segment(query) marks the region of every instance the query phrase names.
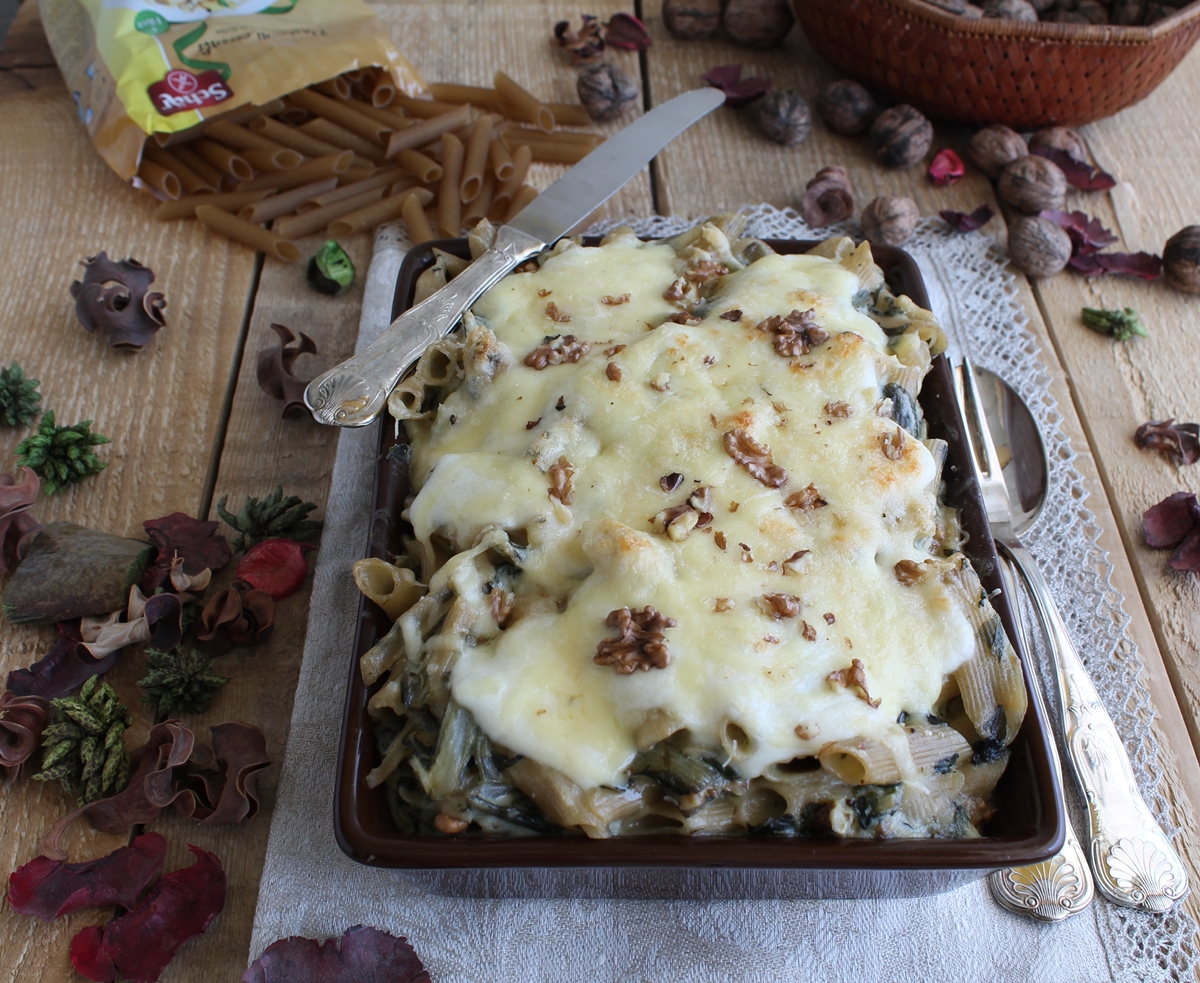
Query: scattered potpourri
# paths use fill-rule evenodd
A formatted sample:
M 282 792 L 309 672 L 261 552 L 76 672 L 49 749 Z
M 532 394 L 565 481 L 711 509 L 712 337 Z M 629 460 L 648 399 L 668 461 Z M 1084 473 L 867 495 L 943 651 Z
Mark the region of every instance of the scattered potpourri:
M 1102 253 L 1102 249 L 1117 242 L 1118 238 L 1099 221 L 1077 211 L 1043 210 L 1038 216 L 1055 223 L 1067 232 L 1072 242 L 1072 254 L 1067 265 L 1087 276 L 1110 274 L 1124 274 L 1151 280 L 1160 275 L 1162 268 L 1162 258 L 1143 252 L 1133 254 L 1120 252 Z
M 321 943 L 303 937 L 293 936 L 273 942 L 242 976 L 242 983 L 297 983 L 301 981 L 319 981 L 323 983 L 430 983 L 430 978 L 421 961 L 406 939 L 369 927 L 358 925 L 349 929 L 339 938 L 331 938 Z
M 235 582 L 233 586 L 213 595 L 205 606 L 200 617 L 200 629 L 196 636 L 199 649 L 211 656 L 224 655 L 234 647 L 255 645 L 268 639 L 273 631 L 275 616 L 274 600 L 266 590 L 250 589 L 247 585 Z
M 155 708 L 155 717 L 173 717 L 180 713 L 202 713 L 210 709 L 213 695 L 231 680 L 217 674 L 212 669 L 214 659 L 193 648 L 186 655 L 181 645 L 166 651 L 159 650 L 152 647 L 146 649 L 147 673 L 137 684 L 146 694 L 142 701 Z
M 151 341 L 159 329 L 165 325 L 164 309 L 167 303 L 162 293 L 148 291 L 155 278 L 152 270 L 131 258 L 119 261 L 110 260 L 104 251 L 82 262 L 86 269 L 83 280 L 73 282 L 70 289 L 76 303 L 76 314 L 83 327 L 92 334 L 103 329 L 111 347 L 138 351 Z
M 928 168 L 928 176 L 934 185 L 940 187 L 946 187 L 965 177 L 965 164 L 954 150 L 946 148 L 935 155 Z
M 49 701 L 41 696 L 19 695 L 7 690 L 0 694 L 0 769 L 8 779 L 17 777 L 22 766 L 38 749 L 43 731 L 50 719 L 51 710 Z
M 45 492 L 50 495 L 58 494 L 71 484 L 78 483 L 108 467 L 108 463 L 99 460 L 92 448 L 112 442 L 108 437 L 91 431 L 91 419 L 67 426 L 57 426 L 54 411 L 49 409 L 41 419 L 36 432 L 20 442 L 17 447 L 17 464 L 32 468 L 43 481 Z
M 44 528 L 29 511 L 36 500 L 40 489 L 40 481 L 33 469 L 22 467 L 19 482 L 11 473 L 0 473 L 0 574 L 8 573 L 10 564 L 14 563 L 20 554 L 22 542 Z
M 1145 541 L 1150 548 L 1175 550 L 1167 563 L 1171 568 L 1184 572 L 1200 573 L 1200 504 L 1195 493 L 1187 492 L 1177 492 L 1147 510 L 1142 518 Z
M 1109 174 L 1098 168 L 1078 159 L 1063 149 L 1045 146 L 1035 146 L 1030 148 L 1030 154 L 1044 157 L 1058 166 L 1072 186 L 1082 190 L 1093 191 L 1109 190 L 1117 185 L 1115 179 Z
M 232 554 L 224 537 L 217 533 L 219 521 L 199 521 L 181 512 L 175 512 L 157 519 L 144 521 L 143 527 L 158 551 L 156 559 L 143 576 L 140 584 L 144 592 L 151 593 L 164 585 L 169 579 L 174 561 L 177 557 L 182 559 L 182 572 L 193 578 L 201 577 L 206 569 L 211 573 L 220 570 L 230 561 Z
M 182 624 L 183 606 L 178 595 L 164 592 L 145 597 L 136 584 L 130 588 L 130 598 L 125 612 L 117 611 L 103 617 L 93 616 L 81 618 L 80 633 L 86 648 L 97 659 L 134 644 L 144 642 L 161 649 L 170 649 L 182 641 L 183 631 Z
M 940 217 L 949 225 L 957 231 L 965 233 L 979 229 L 994 217 L 995 213 L 992 207 L 985 203 L 969 214 L 951 210 L 943 210 L 939 212 Z
M 561 47 L 570 55 L 574 64 L 585 64 L 598 60 L 608 46 L 624 50 L 643 51 L 651 45 L 651 39 L 643 22 L 632 14 L 617 13 L 607 22 L 603 22 L 593 15 L 582 14 L 582 24 L 579 30 L 573 29 L 569 20 L 556 22 L 551 43 Z
M 37 390 L 40 380 L 27 378 L 17 362 L 13 361 L 9 368 L 0 368 L 0 423 L 9 426 L 21 426 L 26 425 L 39 415 L 41 407 L 41 397 Z
M 771 80 L 763 77 L 755 77 L 741 78 L 742 67 L 740 63 L 717 66 L 704 73 L 701 77 L 709 85 L 720 89 L 726 96 L 725 104 L 732 107 L 744 105 L 761 97 L 773 86 Z
M 120 791 L 128 782 L 129 756 L 123 740 L 124 732 L 133 725 L 133 719 L 112 688 L 93 675 L 83 686 L 77 696 L 54 699 L 52 721 L 42 732 L 42 770 L 33 776 L 34 781 L 55 781 L 82 806 Z
M 350 287 L 355 277 L 355 268 L 348 254 L 335 240 L 327 240 L 310 260 L 307 270 L 307 280 L 319 292 L 336 297 Z
M 57 623 L 60 636 L 44 657 L 27 668 L 19 668 L 10 672 L 6 681 L 7 689 L 18 696 L 37 696 L 47 700 L 68 695 L 78 689 L 92 676 L 104 674 L 116 664 L 120 657 L 119 650 L 101 659 L 94 658 L 84 645 L 80 633 L 80 618 Z
M 1174 418 L 1163 421 L 1150 421 L 1141 425 L 1136 431 L 1134 439 L 1138 448 L 1157 450 L 1175 458 L 1180 464 L 1193 464 L 1200 460 L 1200 423 L 1175 423 Z
M 1110 274 L 1124 274 L 1147 280 L 1157 279 L 1162 273 L 1162 257 L 1143 252 L 1134 254 L 1122 253 L 1100 253 L 1072 256 L 1069 265 L 1077 271 L 1087 276 Z
M 256 375 L 260 388 L 269 395 L 285 402 L 282 413 L 285 419 L 311 415 L 303 400 L 304 392 L 310 380 L 297 378 L 293 372 L 294 361 L 302 354 L 318 354 L 316 343 L 301 331 L 297 345 L 297 336 L 283 324 L 272 323 L 271 328 L 279 336 L 280 344 L 260 351 L 257 356 Z
M 252 588 L 264 590 L 276 601 L 289 597 L 301 588 L 308 575 L 308 568 L 305 554 L 317 548 L 311 544 L 276 538 L 263 541 L 248 550 L 236 568 L 236 579 Z
M 283 497 L 281 485 L 261 500 L 250 496 L 235 516 L 225 508 L 227 496 L 222 497 L 217 504 L 217 511 L 222 520 L 240 534 L 232 543 L 233 550 L 239 552 L 265 539 L 284 538 L 305 542 L 318 538 L 322 526 L 322 522 L 306 519 L 307 515 L 317 507 L 314 503 L 304 502 L 297 496 Z
M 1118 341 L 1126 341 L 1134 337 L 1148 337 L 1148 332 L 1134 309 L 1111 310 L 1084 308 L 1081 315 L 1083 324 L 1092 330 L 1111 337 Z

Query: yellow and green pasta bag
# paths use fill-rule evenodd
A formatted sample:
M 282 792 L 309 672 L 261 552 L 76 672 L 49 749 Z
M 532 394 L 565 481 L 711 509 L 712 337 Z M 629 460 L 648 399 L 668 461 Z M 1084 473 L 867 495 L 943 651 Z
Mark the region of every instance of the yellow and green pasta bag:
M 135 178 L 147 135 L 179 133 L 239 107 L 257 106 L 344 73 L 379 68 L 400 91 L 415 95 L 424 85 L 414 68 L 392 43 L 385 28 L 363 0 L 38 0 L 40 13 L 51 48 L 93 142 L 105 161 L 125 179 Z

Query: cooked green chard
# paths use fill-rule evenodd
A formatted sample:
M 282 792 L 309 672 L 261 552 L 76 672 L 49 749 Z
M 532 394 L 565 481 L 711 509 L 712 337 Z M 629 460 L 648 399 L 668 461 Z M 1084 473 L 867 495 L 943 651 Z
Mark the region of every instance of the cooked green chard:
M 715 765 L 699 758 L 690 756 L 668 741 L 662 741 L 639 753 L 631 769 L 631 774 L 646 775 L 677 795 L 697 795 L 725 785 L 729 778 Z
M 334 296 L 340 294 L 352 284 L 355 276 L 355 268 L 350 258 L 343 248 L 334 240 L 327 240 L 310 260 L 307 272 L 307 279 L 319 292 Z

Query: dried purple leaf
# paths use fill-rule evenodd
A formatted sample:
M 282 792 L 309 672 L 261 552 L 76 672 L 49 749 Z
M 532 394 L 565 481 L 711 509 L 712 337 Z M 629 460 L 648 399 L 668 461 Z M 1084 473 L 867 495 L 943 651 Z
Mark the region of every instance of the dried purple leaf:
M 1115 252 L 1113 253 L 1095 253 L 1084 255 L 1075 255 L 1067 262 L 1071 268 L 1087 276 L 1114 274 L 1124 274 L 1147 280 L 1156 279 L 1162 272 L 1162 257 L 1142 252 L 1134 254 Z
M 107 334 L 110 346 L 137 351 L 150 342 L 165 323 L 163 312 L 166 302 L 163 293 L 148 291 L 155 278 L 153 271 L 131 258 L 117 262 L 110 260 L 104 251 L 82 262 L 86 269 L 83 280 L 73 282 L 69 291 L 76 302 L 76 314 L 83 327 L 92 334 L 101 328 Z
M 1115 187 L 1116 181 L 1111 175 L 1098 168 L 1077 159 L 1065 150 L 1055 147 L 1030 145 L 1030 153 L 1048 159 L 1058 166 L 1072 186 L 1083 190 L 1094 191 L 1107 190 Z
M 939 212 L 940 217 L 957 231 L 965 233 L 977 230 L 991 220 L 995 213 L 991 206 L 985 203 L 969 214 L 951 210 L 943 210 Z
M 396 937 L 373 928 L 357 925 L 346 931 L 340 939 L 332 938 L 320 943 L 308 938 L 293 936 L 273 942 L 242 976 L 242 983 L 291 983 L 302 980 L 320 981 L 324 983 L 430 983 L 430 978 L 417 955 L 404 937 Z
M 644 51 L 651 45 L 651 38 L 643 22 L 634 15 L 626 13 L 616 13 L 604 26 L 604 40 L 610 46 L 623 50 Z
M 287 347 L 297 340 L 292 331 L 282 324 L 272 323 L 271 327 L 280 339 L 280 346 L 263 349 L 258 353 L 256 371 L 258 383 L 263 390 L 274 398 L 286 401 L 282 413 L 285 420 L 309 414 L 303 400 L 304 391 L 310 380 L 297 378 L 293 373 L 294 363 L 301 354 L 319 354 L 315 342 L 302 331 L 299 335 L 299 343 L 293 347 Z
M 1118 238 L 1097 219 L 1093 219 L 1081 212 L 1067 212 L 1055 210 L 1044 210 L 1038 215 L 1055 223 L 1065 230 L 1071 238 L 1074 249 L 1074 255 L 1089 255 L 1117 242 Z
M 80 632 L 80 619 L 58 623 L 60 637 L 43 658 L 29 667 L 14 670 L 9 673 L 6 685 L 14 694 L 25 696 L 38 696 L 48 700 L 68 696 L 93 676 L 102 675 L 112 668 L 120 658 L 121 650 L 115 651 L 101 659 L 95 659 L 83 644 Z
M 1200 503 L 1193 492 L 1177 492 L 1153 506 L 1144 513 L 1143 520 L 1144 535 L 1147 545 L 1153 548 L 1173 548 L 1182 542 L 1195 528 L 1200 521 Z
M 160 587 L 167 586 L 174 561 L 178 558 L 182 560 L 182 572 L 190 577 L 197 577 L 205 570 L 219 570 L 231 560 L 231 552 L 225 537 L 217 533 L 218 521 L 199 521 L 179 511 L 160 518 L 145 521 L 143 525 L 151 541 L 158 549 L 157 558 L 142 577 L 141 588 L 148 595 Z
M 1187 536 L 1175 551 L 1167 564 L 1174 569 L 1184 572 L 1200 573 L 1200 530 L 1195 530 Z
M 1165 421 L 1150 421 L 1140 426 L 1135 433 L 1135 442 L 1139 448 L 1157 450 L 1175 457 L 1183 464 L 1193 464 L 1200 460 L 1200 423 L 1184 423 L 1176 424 L 1172 418 Z
M 761 77 L 741 78 L 742 65 L 738 63 L 713 67 L 700 77 L 710 85 L 721 89 L 725 96 L 725 104 L 732 107 L 743 105 L 761 97 L 773 86 L 771 80 Z

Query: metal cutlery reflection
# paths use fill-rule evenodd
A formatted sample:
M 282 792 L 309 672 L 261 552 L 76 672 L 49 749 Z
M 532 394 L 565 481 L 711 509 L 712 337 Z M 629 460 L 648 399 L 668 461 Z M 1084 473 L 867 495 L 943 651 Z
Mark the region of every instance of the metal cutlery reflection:
M 1031 593 L 1055 667 L 1066 742 L 1071 765 L 1088 804 L 1088 853 L 1098 890 L 1115 903 L 1152 912 L 1166 911 L 1188 894 L 1188 878 L 1183 864 L 1141 798 L 1124 746 L 1076 651 L 1041 571 L 1018 537 L 1034 523 L 1045 497 L 1048 472 L 1039 435 L 1036 450 L 1028 442 L 1010 440 L 1012 433 L 1038 434 L 1034 419 L 1015 392 L 994 375 L 986 374 L 994 404 L 1008 409 L 989 420 L 979 377 L 966 359 L 956 371 L 956 384 L 965 419 L 966 433 L 997 548 L 1017 567 Z M 1014 509 L 991 430 L 1004 436 L 1003 446 L 1012 456 L 1015 477 L 1035 475 L 1034 483 L 1017 481 L 1019 510 Z M 1032 453 L 1041 456 L 1032 466 L 1021 467 L 1017 454 L 1028 464 Z M 992 879 L 993 890 L 1008 872 L 1001 872 Z M 1021 419 L 1021 428 L 1009 427 L 1008 418 Z M 1041 465 L 1040 488 L 1035 478 Z M 1005 890 L 996 896 L 1004 903 Z M 1009 877 L 1009 886 L 1019 882 Z

